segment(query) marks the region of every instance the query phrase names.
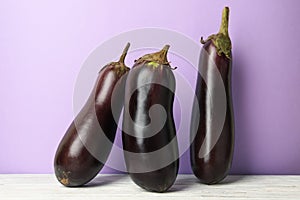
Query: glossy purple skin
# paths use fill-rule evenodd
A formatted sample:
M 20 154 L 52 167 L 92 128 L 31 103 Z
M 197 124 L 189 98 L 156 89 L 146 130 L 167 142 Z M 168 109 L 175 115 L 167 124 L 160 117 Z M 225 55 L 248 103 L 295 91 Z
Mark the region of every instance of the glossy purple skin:
M 112 63 L 103 68 L 99 73 L 95 86 L 88 100 L 80 112 L 76 117 L 69 127 L 59 145 L 56 153 L 54 162 L 55 174 L 60 183 L 66 186 L 71 187 L 84 185 L 94 178 L 97 175 L 104 165 L 111 150 L 115 136 L 117 127 L 117 121 L 120 115 L 123 104 L 125 84 L 126 77 L 128 73 L 129 67 L 125 71 L 121 71 Z M 114 106 L 116 120 L 113 118 L 112 109 Z M 118 90 L 112 95 L 114 89 Z M 99 130 L 99 125 L 100 125 L 103 131 Z M 85 142 L 81 139 L 85 137 Z M 110 144 L 106 142 L 110 140 Z
M 207 131 L 210 127 L 214 127 L 214 124 L 208 122 L 207 114 L 212 111 L 207 102 L 210 98 L 208 97 L 207 86 L 200 74 L 198 74 L 196 89 L 196 96 L 199 104 L 200 114 L 200 119 L 196 117 L 197 109 L 193 109 L 191 124 L 191 130 L 195 130 L 198 125 L 195 137 L 191 144 L 190 151 L 191 166 L 194 174 L 202 183 L 209 184 L 214 184 L 219 182 L 225 178 L 229 171 L 231 166 L 233 156 L 234 144 L 234 121 L 232 104 L 231 93 L 231 61 L 224 54 L 218 55 L 215 45 L 210 40 L 205 43 L 201 52 L 199 66 L 204 72 L 202 75 L 210 78 L 211 85 L 213 86 L 216 78 L 212 72 L 212 63 L 208 61 L 207 54 L 208 52 L 208 57 L 214 61 L 221 75 L 225 87 L 227 104 L 226 115 L 224 125 L 220 136 L 217 142 L 210 152 L 203 158 L 199 158 L 198 154 L 206 136 L 210 138 L 214 137 Z M 193 138 L 193 133 L 191 133 L 191 138 Z M 212 140 L 206 140 L 211 142 Z
M 178 147 L 176 135 L 176 130 L 173 117 L 173 106 L 175 86 L 175 78 L 169 65 L 159 65 L 157 68 L 147 65 L 148 61 L 140 64 L 135 64 L 134 68 L 130 71 L 126 84 L 125 99 L 125 108 L 123 120 L 123 129 L 122 138 L 124 150 L 136 153 L 146 153 L 153 152 L 162 148 L 169 144 L 171 140 L 176 139 L 175 143 L 171 145 L 171 150 L 167 152 L 169 158 L 172 158 L 172 162 L 167 166 L 147 172 L 134 173 L 132 170 L 136 165 L 146 169 L 146 163 L 153 162 L 162 162 L 163 157 L 156 157 L 155 161 L 149 157 L 149 154 L 138 154 L 143 162 L 143 163 L 131 158 L 125 154 L 124 155 L 127 169 L 129 172 L 131 179 L 142 188 L 154 192 L 163 192 L 169 189 L 173 184 L 177 176 L 179 166 L 178 157 Z M 160 120 L 161 116 L 152 116 L 153 118 L 150 122 L 149 112 L 150 108 L 156 104 L 162 105 L 167 114 L 166 122 L 161 130 L 151 137 L 140 138 L 148 134 L 145 132 L 152 132 L 152 130 L 138 129 L 133 127 L 132 123 L 130 123 L 130 116 L 134 122 L 143 127 L 151 123 L 156 124 L 154 118 Z M 166 85 L 167 87 L 157 84 L 152 83 L 147 85 L 143 84 L 149 80 Z M 130 92 L 133 88 L 137 88 L 131 96 Z M 124 130 L 128 130 L 131 135 L 124 133 Z M 129 112 L 126 112 L 127 108 Z

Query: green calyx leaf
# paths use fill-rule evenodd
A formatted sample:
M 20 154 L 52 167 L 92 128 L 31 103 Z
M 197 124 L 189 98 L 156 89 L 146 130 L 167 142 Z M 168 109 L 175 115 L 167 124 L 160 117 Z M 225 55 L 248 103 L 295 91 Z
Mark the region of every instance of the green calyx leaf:
M 148 62 L 147 65 L 152 67 L 157 68 L 160 64 L 156 62 L 152 61 L 150 62 Z

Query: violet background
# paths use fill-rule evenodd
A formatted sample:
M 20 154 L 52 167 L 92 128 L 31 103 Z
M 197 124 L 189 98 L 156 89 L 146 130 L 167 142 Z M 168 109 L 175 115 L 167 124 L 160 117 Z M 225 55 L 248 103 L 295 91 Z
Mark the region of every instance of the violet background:
M 0 90 L 1 94 L 0 107 L 0 137 L 0 173 L 52 173 L 54 156 L 57 145 L 73 117 L 73 93 L 75 84 L 81 65 L 92 50 L 108 39 L 122 32 L 145 27 L 158 27 L 177 31 L 197 41 L 202 35 L 206 37 L 217 31 L 220 23 L 221 10 L 227 5 L 231 8 L 230 23 L 230 33 L 233 44 L 233 96 L 236 125 L 236 141 L 234 158 L 231 174 L 300 174 L 300 43 L 299 39 L 300 33 L 299 16 L 300 1 L 296 0 L 208 1 L 210 0 L 162 1 L 157 0 L 149 1 L 134 0 L 86 1 L 69 0 L 61 1 L 33 1 L 2 0 L 0 8 Z M 188 153 L 181 158 L 180 173 L 191 173 Z M 104 168 L 103 173 L 114 173 L 114 169 Z

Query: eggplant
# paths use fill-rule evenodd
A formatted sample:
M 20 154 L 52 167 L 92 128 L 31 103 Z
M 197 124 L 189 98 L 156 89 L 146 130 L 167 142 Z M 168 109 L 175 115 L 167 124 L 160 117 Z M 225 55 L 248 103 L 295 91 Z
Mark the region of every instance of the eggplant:
M 202 75 L 198 74 L 196 86 L 196 97 L 194 100 L 191 124 L 191 130 L 190 135 L 191 139 L 190 154 L 190 161 L 194 175 L 204 184 L 215 184 L 224 179 L 230 170 L 233 156 L 234 146 L 234 121 L 231 88 L 232 55 L 231 50 L 231 41 L 228 32 L 229 8 L 225 6 L 222 16 L 222 21 L 219 33 L 212 35 L 205 41 L 201 37 L 201 42 L 203 46 L 200 54 L 199 69 Z M 216 112 L 216 108 L 222 104 L 222 92 L 224 92 L 224 112 L 222 122 L 220 122 L 222 112 Z M 223 88 L 218 86 L 218 79 Z M 220 127 L 219 131 L 216 126 Z
M 129 68 L 123 63 L 130 45 L 128 42 L 118 62 L 112 62 L 103 67 L 99 73 L 94 87 L 86 103 L 67 130 L 57 149 L 54 161 L 55 174 L 59 182 L 65 186 L 72 187 L 84 185 L 94 178 L 100 171 L 104 165 L 110 153 L 116 133 L 118 121 L 123 105 L 126 78 L 129 70 Z
M 172 186 L 177 176 L 179 165 L 178 154 L 178 147 L 175 124 L 173 117 L 173 106 L 176 83 L 174 75 L 167 59 L 167 53 L 170 46 L 166 45 L 161 51 L 151 54 L 147 54 L 135 61 L 134 67 L 130 70 L 126 83 L 123 118 L 122 131 L 122 140 L 126 167 L 129 174 L 134 183 L 146 190 L 154 192 L 165 192 Z

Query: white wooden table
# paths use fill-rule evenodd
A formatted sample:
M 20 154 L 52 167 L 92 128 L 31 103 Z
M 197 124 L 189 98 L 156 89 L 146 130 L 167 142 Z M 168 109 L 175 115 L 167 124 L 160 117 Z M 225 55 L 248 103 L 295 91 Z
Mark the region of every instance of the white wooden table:
M 179 175 L 173 187 L 167 193 L 153 193 L 145 191 L 134 184 L 127 175 L 98 175 L 91 183 L 84 187 L 76 188 L 67 188 L 58 183 L 53 174 L 43 175 L 0 175 L 0 200 L 20 199 L 37 200 L 61 199 L 68 200 L 78 200 L 87 199 L 91 200 L 114 199 L 131 199 L 135 200 L 144 199 L 155 199 L 157 196 L 160 199 L 180 199 L 182 200 L 195 199 L 199 200 L 204 199 L 216 199 L 220 200 L 225 199 L 272 199 L 289 200 L 300 199 L 300 176 L 228 176 L 221 184 L 215 185 L 204 185 L 199 183 L 193 175 Z

